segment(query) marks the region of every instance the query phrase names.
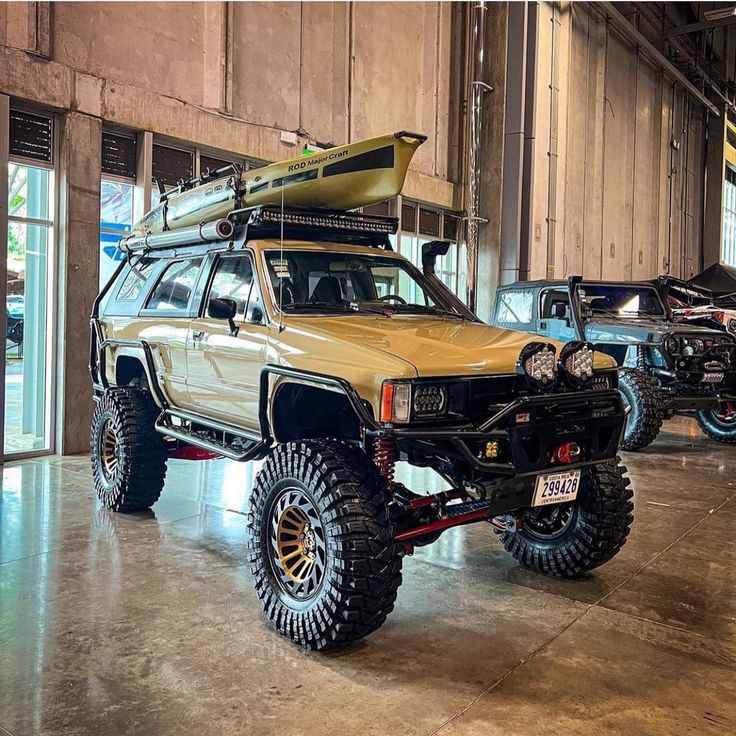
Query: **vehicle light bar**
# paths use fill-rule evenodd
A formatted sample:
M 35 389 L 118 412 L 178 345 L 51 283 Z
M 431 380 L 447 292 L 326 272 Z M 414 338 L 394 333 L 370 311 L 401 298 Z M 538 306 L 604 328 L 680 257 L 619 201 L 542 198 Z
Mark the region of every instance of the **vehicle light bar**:
M 382 234 L 396 234 L 398 227 L 398 218 L 363 214 L 361 213 L 317 209 L 309 210 L 263 205 L 253 209 L 247 221 L 247 225 L 270 224 L 280 224 L 337 230 L 366 232 Z

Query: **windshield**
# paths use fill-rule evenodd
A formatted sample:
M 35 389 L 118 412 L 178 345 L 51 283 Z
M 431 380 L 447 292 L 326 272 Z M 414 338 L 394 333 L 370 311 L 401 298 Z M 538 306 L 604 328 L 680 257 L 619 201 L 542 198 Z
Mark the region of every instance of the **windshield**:
M 579 288 L 579 293 L 582 305 L 594 314 L 606 314 L 618 317 L 630 317 L 643 316 L 665 318 L 666 314 L 665 309 L 657 291 L 654 287 L 627 285 L 614 285 L 582 283 Z
M 284 312 L 364 312 L 390 315 L 396 313 L 413 313 L 438 314 L 462 317 L 459 313 L 434 290 L 408 262 L 391 257 L 318 251 L 290 251 L 268 251 L 265 255 L 268 274 L 276 304 L 281 304 Z

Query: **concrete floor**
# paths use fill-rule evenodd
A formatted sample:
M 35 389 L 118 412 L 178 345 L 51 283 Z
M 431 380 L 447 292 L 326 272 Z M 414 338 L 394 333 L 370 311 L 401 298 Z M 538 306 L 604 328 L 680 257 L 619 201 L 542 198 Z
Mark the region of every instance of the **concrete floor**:
M 690 420 L 675 420 L 648 451 L 625 457 L 635 489 L 636 519 L 630 540 L 617 559 L 579 582 L 552 581 L 517 567 L 484 524 L 453 531 L 407 560 L 397 607 L 382 630 L 352 648 L 332 654 L 307 654 L 279 637 L 264 623 L 243 561 L 244 507 L 254 468 L 226 462 L 173 463 L 163 496 L 150 515 L 116 516 L 101 509 L 92 494 L 87 457 L 55 458 L 10 464 L 4 467 L 0 535 L 0 734 L 208 735 L 419 734 L 465 735 L 736 734 L 736 450 L 706 440 Z

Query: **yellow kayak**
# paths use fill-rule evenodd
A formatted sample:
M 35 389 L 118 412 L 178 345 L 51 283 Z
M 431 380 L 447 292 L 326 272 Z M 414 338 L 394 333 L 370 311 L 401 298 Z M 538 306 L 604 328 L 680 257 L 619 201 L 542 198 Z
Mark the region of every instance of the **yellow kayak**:
M 409 165 L 415 151 L 427 138 L 423 135 L 402 131 L 328 149 L 244 172 L 239 176 L 231 174 L 188 188 L 184 187 L 167 195 L 134 226 L 131 236 L 157 233 L 207 222 L 225 217 L 235 209 L 267 204 L 348 210 L 389 199 L 401 192 Z

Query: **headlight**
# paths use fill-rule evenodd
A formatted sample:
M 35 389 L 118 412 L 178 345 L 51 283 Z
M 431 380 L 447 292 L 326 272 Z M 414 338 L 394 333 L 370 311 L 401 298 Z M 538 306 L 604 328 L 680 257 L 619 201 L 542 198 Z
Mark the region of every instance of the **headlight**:
M 593 368 L 595 352 L 592 345 L 588 343 L 578 342 L 570 342 L 563 347 L 560 354 L 559 364 L 563 375 L 567 381 L 574 387 L 579 387 L 588 383 L 593 377 Z
M 380 418 L 382 422 L 393 423 L 407 423 L 412 419 L 423 419 L 447 414 L 451 404 L 458 410 L 457 400 L 450 401 L 450 397 L 447 386 L 434 384 L 413 384 L 407 381 L 384 381 L 382 388 Z
M 447 406 L 447 387 L 436 385 L 414 386 L 413 410 L 415 414 L 420 417 L 435 416 L 443 413 Z
M 533 342 L 526 345 L 520 353 L 519 364 L 530 384 L 536 388 L 544 388 L 554 383 L 556 376 L 556 351 L 554 346 L 547 343 Z

